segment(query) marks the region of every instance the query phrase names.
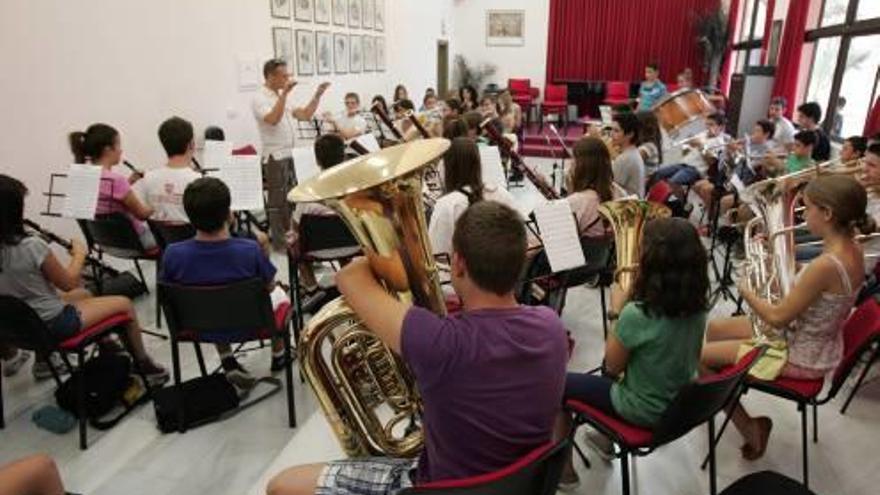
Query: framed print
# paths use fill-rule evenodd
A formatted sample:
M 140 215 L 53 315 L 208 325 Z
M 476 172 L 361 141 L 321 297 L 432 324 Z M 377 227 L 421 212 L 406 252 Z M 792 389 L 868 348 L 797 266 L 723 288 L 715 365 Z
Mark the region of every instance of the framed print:
M 345 26 L 347 19 L 347 0 L 333 0 L 332 2 L 333 6 L 332 10 L 333 18 L 333 24 L 340 26 Z
M 349 37 L 345 34 L 336 33 L 333 35 L 334 39 L 334 58 L 335 74 L 347 74 L 349 70 Z
M 375 7 L 374 0 L 362 0 L 362 27 L 365 29 L 371 29 L 374 27 Z
M 375 37 L 376 71 L 379 72 L 384 72 L 386 68 L 385 53 L 385 37 Z
M 349 71 L 352 73 L 358 73 L 362 71 L 363 55 L 363 51 L 362 36 L 358 35 L 350 35 L 350 62 Z
M 363 72 L 374 72 L 376 68 L 375 49 L 375 38 L 371 36 L 363 36 Z
M 294 0 L 294 14 L 295 20 L 302 21 L 307 21 L 311 22 L 313 18 L 313 0 Z
M 291 15 L 291 9 L 290 0 L 269 0 L 270 2 L 271 17 L 276 18 L 286 19 L 290 19 Z
M 319 74 L 328 74 L 332 73 L 332 60 L 333 54 L 332 37 L 330 32 L 318 31 L 316 34 L 316 50 L 317 72 Z
M 361 0 L 348 0 L 348 26 L 356 28 L 360 27 L 361 19 Z
M 314 19 L 315 23 L 326 24 L 330 24 L 331 12 L 331 0 L 315 0 L 314 7 Z
M 374 28 L 378 31 L 384 31 L 385 25 L 385 0 L 375 0 L 375 5 L 374 9 L 375 13 Z
M 486 42 L 487 46 L 520 46 L 524 45 L 524 11 L 520 10 L 488 10 L 486 20 Z
M 315 71 L 315 38 L 314 33 L 310 30 L 296 30 L 297 64 L 297 74 L 301 76 L 306 76 L 313 75 Z
M 288 66 L 289 72 L 293 70 L 294 57 L 292 41 L 292 33 L 291 29 L 283 27 L 272 27 L 272 33 L 274 58 L 286 61 Z

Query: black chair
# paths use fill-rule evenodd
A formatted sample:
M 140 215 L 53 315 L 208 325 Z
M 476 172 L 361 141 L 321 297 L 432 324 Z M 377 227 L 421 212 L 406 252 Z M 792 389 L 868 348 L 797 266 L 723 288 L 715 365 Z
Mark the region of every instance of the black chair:
M 513 463 L 497 471 L 467 478 L 435 481 L 402 490 L 400 495 L 552 495 L 556 493 L 570 443 L 570 439 L 566 438 L 559 442 L 546 444 Z
M 163 254 L 168 245 L 193 238 L 196 234 L 195 228 L 188 223 L 159 221 L 155 220 L 148 220 L 147 223 L 155 239 L 160 252 Z M 156 319 L 157 325 L 160 329 L 162 323 L 161 304 L 156 303 Z M 157 279 L 161 269 L 161 253 L 156 265 Z
M 193 342 L 201 373 L 204 377 L 207 373 L 199 343 L 240 343 L 280 337 L 284 342 L 285 373 L 289 421 L 290 428 L 296 427 L 295 406 L 292 384 L 292 359 L 289 330 L 291 317 L 291 306 L 286 302 L 273 311 L 266 282 L 257 277 L 226 285 L 216 286 L 187 286 L 160 282 L 158 286 L 158 296 L 167 317 L 171 343 L 174 383 L 180 386 L 181 378 L 179 342 Z M 179 423 L 183 432 L 184 422 L 182 417 Z M 275 388 L 270 395 L 281 389 Z M 185 411 L 181 405 L 181 415 Z
M 300 265 L 316 263 L 343 264 L 362 253 L 362 249 L 344 221 L 337 215 L 306 214 L 301 216 L 298 223 L 297 238 L 295 245 L 288 247 L 288 273 L 291 289 L 291 296 L 295 307 L 296 322 L 294 326 L 295 339 L 298 343 L 299 333 L 304 326 L 303 313 L 315 311 L 314 305 L 303 305 L 304 291 L 300 283 L 299 270 Z
M 716 482 L 714 418 L 740 391 L 748 371 L 764 349 L 755 349 L 745 356 L 735 365 L 722 372 L 702 378 L 683 387 L 663 414 L 658 424 L 652 429 L 631 424 L 614 415 L 608 414 L 588 404 L 575 400 L 566 400 L 566 408 L 574 414 L 576 425 L 589 424 L 611 439 L 620 448 L 616 455 L 621 459 L 622 493 L 626 495 L 630 494 L 629 455 L 646 456 L 661 446 L 682 437 L 696 427 L 705 423 L 708 425 L 710 445 L 709 456 L 710 478 L 710 494 L 715 495 L 717 491 Z M 587 462 L 586 457 L 575 442 L 574 447 L 582 459 Z
M 45 323 L 27 303 L 12 296 L 0 295 L 0 342 L 24 349 L 32 350 L 45 359 L 56 382 L 60 386 L 62 382 L 58 373 L 47 357 L 53 352 L 59 352 L 65 365 L 71 370 L 75 370 L 68 358 L 68 354 L 77 354 L 77 368 L 81 368 L 85 361 L 85 355 L 89 346 L 114 333 L 120 334 L 121 339 L 127 346 L 127 340 L 123 335 L 131 318 L 125 313 L 116 314 L 82 330 L 74 336 L 60 342 L 53 338 Z M 87 449 L 87 419 L 85 399 L 85 373 L 77 386 L 79 426 L 79 445 L 81 450 Z M 2 392 L 2 373 L 0 373 L 0 428 L 5 428 Z M 142 376 L 143 381 L 149 387 L 148 381 Z
M 771 471 L 760 471 L 762 472 L 753 473 L 739 479 L 722 491 L 720 495 L 816 495 L 802 484 L 778 473 Z

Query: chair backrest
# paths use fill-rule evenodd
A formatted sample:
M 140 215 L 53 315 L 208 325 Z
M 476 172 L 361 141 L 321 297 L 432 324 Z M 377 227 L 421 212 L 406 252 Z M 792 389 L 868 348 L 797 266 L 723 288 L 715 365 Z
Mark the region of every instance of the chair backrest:
M 530 89 L 531 83 L 530 79 L 514 79 L 510 78 L 508 82 L 507 86 L 512 95 L 522 95 L 529 96 Z
M 623 81 L 611 81 L 607 83 L 606 92 L 607 97 L 622 97 L 624 98 L 629 97 L 629 82 Z
M 159 282 L 158 287 L 158 296 L 166 315 L 170 331 L 175 335 L 179 335 L 183 332 L 192 333 L 228 333 L 240 336 L 244 332 L 251 331 L 255 332 L 270 329 L 276 330 L 272 305 L 265 281 L 258 278 L 253 278 L 225 285 L 209 286 L 191 286 Z M 237 340 L 250 340 L 245 338 Z
M 667 201 L 672 194 L 672 189 L 666 180 L 662 180 L 655 183 L 649 190 L 646 197 L 648 201 L 665 205 Z
M 401 495 L 414 495 L 421 494 L 444 495 L 555 495 L 568 450 L 570 441 L 566 438 L 555 444 L 549 443 L 535 450 L 504 468 L 494 472 L 463 479 L 434 481 L 401 491 Z
M 359 247 L 359 244 L 342 218 L 337 215 L 328 215 L 306 214 L 299 219 L 299 232 L 300 252 L 304 254 L 310 252 L 346 248 Z
M 547 84 L 545 88 L 545 95 L 544 100 L 554 102 L 567 102 L 568 93 L 568 89 L 567 85 L 561 85 Z
M 190 223 L 169 222 L 152 220 L 148 220 L 148 224 L 156 240 L 157 245 L 163 250 L 170 244 L 190 239 L 194 237 L 196 233 L 195 228 Z
M 27 303 L 13 296 L 7 295 L 0 295 L 0 342 L 8 344 L 25 349 L 42 351 L 53 348 L 53 343 L 46 325 Z
M 833 397 L 843 385 L 854 367 L 858 364 L 860 356 L 875 343 L 880 344 L 880 306 L 874 298 L 869 298 L 857 307 L 847 320 L 843 329 L 844 348 L 843 357 L 833 374 L 832 385 L 829 391 L 829 396 Z
M 701 378 L 683 387 L 663 414 L 654 429 L 653 445 L 658 446 L 675 440 L 701 424 L 709 420 L 727 405 L 743 382 L 748 371 L 764 350 L 757 347 L 743 357 L 736 365 L 729 367 L 722 372 Z
M 231 154 L 234 156 L 245 155 L 257 155 L 258 153 L 256 148 L 250 144 L 246 145 L 232 150 Z
M 115 213 L 96 215 L 94 220 L 79 219 L 78 222 L 90 248 L 97 247 L 107 253 L 120 258 L 135 258 L 143 255 L 145 250 L 135 229 L 127 215 L 117 212 Z

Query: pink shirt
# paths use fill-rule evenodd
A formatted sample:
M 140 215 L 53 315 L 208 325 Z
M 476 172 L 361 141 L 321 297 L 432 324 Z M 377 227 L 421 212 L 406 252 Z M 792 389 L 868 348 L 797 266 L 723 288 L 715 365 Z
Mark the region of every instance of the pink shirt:
M 123 202 L 125 198 L 132 190 L 127 178 L 117 173 L 106 169 L 102 169 L 98 201 L 96 211 L 96 215 L 115 213 L 123 213 L 128 216 L 137 234 L 140 235 L 145 231 L 145 227 L 144 223 L 133 216 L 128 210 Z

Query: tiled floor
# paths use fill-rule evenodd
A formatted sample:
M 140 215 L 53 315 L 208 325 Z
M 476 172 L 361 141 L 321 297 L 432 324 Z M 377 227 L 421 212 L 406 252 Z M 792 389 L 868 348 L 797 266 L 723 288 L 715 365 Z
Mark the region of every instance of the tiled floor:
M 80 453 L 75 432 L 60 436 L 38 429 L 29 417 L 40 406 L 53 403 L 51 382 L 35 384 L 29 373 L 24 372 L 4 382 L 7 428 L 0 432 L 0 464 L 34 452 L 47 452 L 57 460 L 69 490 L 96 495 L 162 495 L 169 494 L 256 495 L 264 493 L 268 477 L 292 464 L 329 460 L 341 454 L 310 390 L 295 380 L 299 428 L 287 428 L 284 393 L 224 421 L 179 434 L 161 434 L 156 427 L 152 406 L 144 406 L 107 433 L 90 430 L 90 449 Z M 880 380 L 874 380 L 865 385 L 844 417 L 838 413 L 843 397 L 820 409 L 820 443 L 810 445 L 811 484 L 817 494 L 875 494 L 880 483 L 880 458 L 876 454 L 880 438 Z M 800 417 L 792 404 L 751 392 L 745 402 L 752 413 L 772 416 L 776 425 L 765 458 L 749 463 L 739 457 L 740 440 L 732 429 L 724 437 L 718 451 L 719 483 L 721 487 L 750 472 L 771 469 L 800 478 Z M 697 468 L 707 448 L 705 428 L 634 463 L 635 487 L 640 494 L 696 495 L 708 492 L 707 476 Z M 578 341 L 569 369 L 582 370 L 598 365 L 602 354 L 602 333 L 597 291 L 581 288 L 570 291 L 563 319 Z M 619 494 L 619 464 L 604 464 L 592 455 L 593 469 L 577 465 L 582 481 L 576 493 Z M 268 372 L 268 351 L 259 351 L 245 356 L 242 361 L 255 373 Z M 147 346 L 161 362 L 170 363 L 170 350 L 167 342 L 147 337 Z M 139 299 L 138 312 L 147 326 L 154 328 L 152 296 Z M 183 349 L 184 376 L 195 376 L 197 368 L 191 349 Z M 522 187 L 513 193 L 527 202 L 536 202 L 534 191 Z M 716 315 L 730 314 L 730 303 L 721 303 L 712 313 Z M 285 260 L 275 259 L 280 273 L 285 273 Z M 205 355 L 215 361 L 211 351 Z

